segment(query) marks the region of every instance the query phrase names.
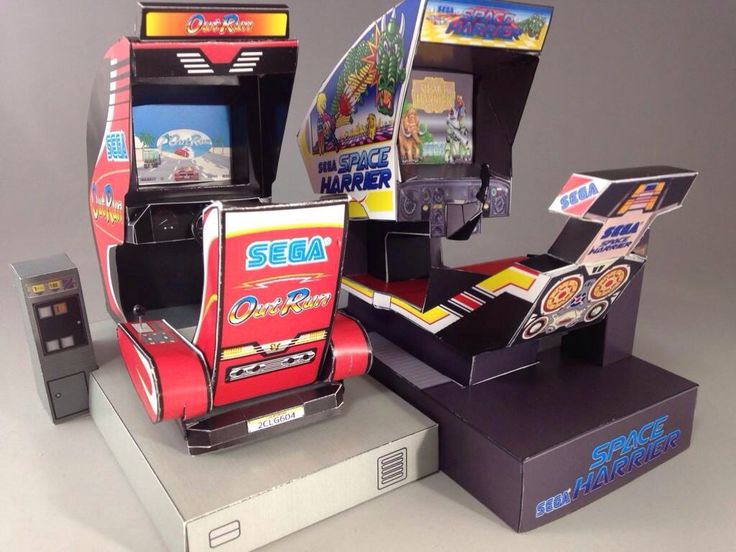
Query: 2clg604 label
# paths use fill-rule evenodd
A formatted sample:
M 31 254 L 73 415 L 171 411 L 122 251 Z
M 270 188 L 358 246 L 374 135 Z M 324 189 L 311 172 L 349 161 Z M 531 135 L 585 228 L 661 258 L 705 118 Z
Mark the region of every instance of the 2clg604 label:
M 258 431 L 267 429 L 304 417 L 304 405 L 300 405 L 295 407 L 279 411 L 257 418 L 247 421 L 248 432 L 253 433 Z

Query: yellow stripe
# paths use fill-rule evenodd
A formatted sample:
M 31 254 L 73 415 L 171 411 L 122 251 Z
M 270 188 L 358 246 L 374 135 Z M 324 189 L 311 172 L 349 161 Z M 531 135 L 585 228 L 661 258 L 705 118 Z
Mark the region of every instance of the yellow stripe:
M 364 219 L 369 217 L 364 207 L 358 202 L 354 200 L 351 200 L 348 205 L 348 214 L 351 219 Z
M 218 295 L 215 293 L 210 296 L 206 303 L 204 310 L 205 313 L 208 312 L 213 303 L 217 301 Z
M 293 345 L 298 345 L 318 341 L 323 339 L 326 337 L 327 331 L 325 330 L 318 330 L 301 335 L 296 341 Z
M 300 335 L 293 343 L 291 339 L 282 340 L 264 344 L 258 346 L 252 345 L 239 346 L 223 349 L 221 356 L 221 360 L 231 360 L 252 355 L 258 352 L 257 347 L 267 352 L 275 345 L 274 352 L 278 352 L 285 344 L 291 347 L 320 341 L 325 339 L 327 334 L 327 330 L 319 330 Z
M 310 281 L 321 279 L 330 275 L 324 273 L 299 273 L 295 274 L 280 275 L 241 283 L 236 287 L 246 289 L 284 280 L 291 280 L 304 279 Z
M 393 210 L 394 202 L 394 192 L 391 188 L 387 190 L 379 190 L 369 191 L 365 199 L 361 202 L 368 212 L 385 212 Z
M 413 305 L 401 299 L 391 295 L 390 300 L 391 304 L 405 311 L 426 323 L 432 324 L 443 319 L 448 316 L 448 312 L 439 306 L 433 308 L 428 311 L 424 312 L 417 308 Z M 345 277 L 342 277 L 342 284 L 348 288 L 365 297 L 372 299 L 374 295 L 374 291 L 367 287 Z
M 448 312 L 439 306 L 434 307 L 428 311 L 424 312 L 407 302 L 392 295 L 391 300 L 391 304 L 399 307 L 427 323 L 432 324 L 441 320 L 448 316 Z
M 508 285 L 513 285 L 522 289 L 528 290 L 536 279 L 536 277 L 522 271 L 510 267 L 477 284 L 478 288 L 491 293 L 495 293 L 502 288 Z
M 343 277 L 341 281 L 343 285 L 355 291 L 360 294 L 372 299 L 374 294 L 373 290 L 356 282 L 345 277 Z
M 223 350 L 221 354 L 221 360 L 230 360 L 242 357 L 249 356 L 256 353 L 255 345 L 250 345 L 248 346 L 243 346 L 228 348 Z
M 307 125 L 305 121 L 304 126 L 297 136 L 298 144 L 300 151 L 304 159 L 312 156 L 308 146 L 306 137 L 307 133 L 306 129 Z

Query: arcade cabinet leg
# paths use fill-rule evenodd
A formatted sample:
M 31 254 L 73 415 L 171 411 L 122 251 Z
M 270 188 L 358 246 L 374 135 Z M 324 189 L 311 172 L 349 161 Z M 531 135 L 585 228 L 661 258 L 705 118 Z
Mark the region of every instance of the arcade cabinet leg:
M 569 333 L 562 338 L 562 351 L 565 356 L 586 360 L 601 366 L 605 366 L 631 356 L 633 352 L 633 348 L 638 310 L 642 287 L 644 267 L 642 267 L 625 289 L 621 297 L 616 300 L 605 319 L 601 322 Z

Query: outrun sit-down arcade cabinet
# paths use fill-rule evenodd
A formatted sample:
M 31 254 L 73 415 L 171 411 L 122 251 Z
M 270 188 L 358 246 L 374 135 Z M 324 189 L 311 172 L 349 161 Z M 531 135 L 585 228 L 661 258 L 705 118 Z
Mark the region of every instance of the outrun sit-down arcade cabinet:
M 117 323 L 121 353 L 135 389 L 151 420 L 181 419 L 191 454 L 206 452 L 314 421 L 336 410 L 343 401 L 342 379 L 366 373 L 371 361 L 367 338 L 360 324 L 335 310 L 345 242 L 346 204 L 343 198 L 306 204 L 271 205 L 268 200 L 276 171 L 297 61 L 297 41 L 289 38 L 286 6 L 143 4 L 139 38 L 122 38 L 108 50 L 94 88 L 88 121 L 89 206 L 108 310 Z M 184 337 L 185 328 L 195 328 L 192 338 Z

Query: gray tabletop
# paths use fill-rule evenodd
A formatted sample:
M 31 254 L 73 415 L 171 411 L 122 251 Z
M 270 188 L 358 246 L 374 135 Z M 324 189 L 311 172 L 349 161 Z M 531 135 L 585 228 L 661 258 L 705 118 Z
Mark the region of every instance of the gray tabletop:
M 527 534 L 518 535 L 441 472 L 352 509 L 270 545 L 269 550 L 344 550 L 347 542 L 352 550 L 398 549 L 425 550 L 583 550 L 617 550 L 643 546 L 652 549 L 685 550 L 694 548 L 726 551 L 736 540 L 733 512 L 735 487 L 731 459 L 736 452 L 733 423 L 736 414 L 731 396 L 736 384 L 736 373 L 723 369 L 734 361 L 727 351 L 671 337 L 682 335 L 676 323 L 666 326 L 644 308 L 640 319 L 636 353 L 702 383 L 691 449 L 610 495 L 569 516 Z M 164 545 L 89 417 L 81 417 L 53 427 L 36 396 L 23 334 L 17 320 L 20 310 L 9 288 L 0 288 L 0 300 L 7 315 L 0 324 L 5 363 L 0 373 L 0 388 L 6 391 L 0 409 L 4 453 L 0 454 L 0 510 L 4 519 L 0 527 L 0 546 L 8 550 L 165 550 Z M 652 300 L 645 294 L 644 307 Z

